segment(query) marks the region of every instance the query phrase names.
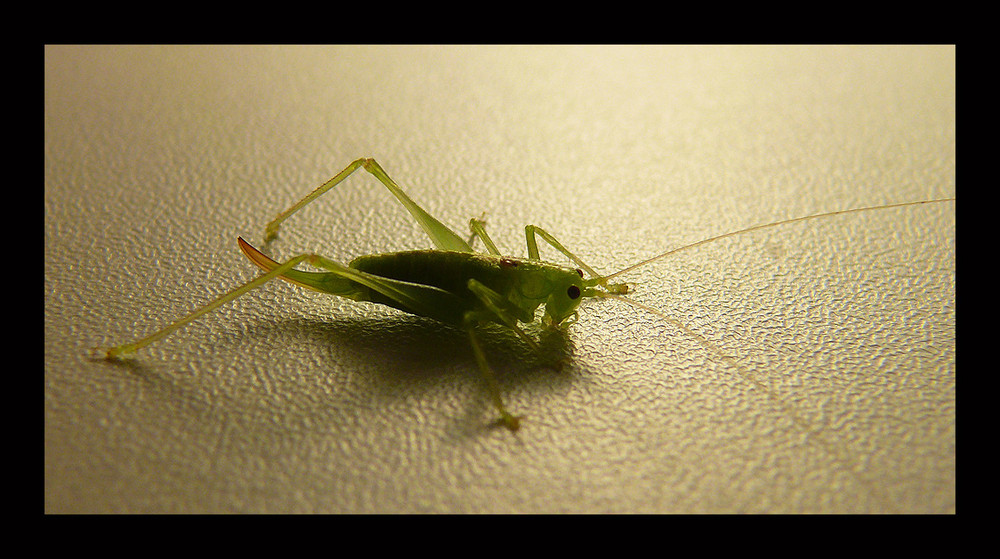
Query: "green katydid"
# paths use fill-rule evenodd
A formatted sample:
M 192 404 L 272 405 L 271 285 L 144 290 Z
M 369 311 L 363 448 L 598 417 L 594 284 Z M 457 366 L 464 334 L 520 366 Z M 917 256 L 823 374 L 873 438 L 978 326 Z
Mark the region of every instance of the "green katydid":
M 501 423 L 514 432 L 519 428 L 521 417 L 510 413 L 504 404 L 498 384 L 478 340 L 476 329 L 481 323 L 495 323 L 510 329 L 535 351 L 542 349 L 518 324 L 534 322 L 537 309 L 544 305 L 543 323 L 551 327 L 565 326 L 575 321 L 579 304 L 584 298 L 599 297 L 618 299 L 663 315 L 657 311 L 622 296 L 630 291 L 626 283 L 613 283 L 609 280 L 678 252 L 732 236 L 801 221 L 851 213 L 955 200 L 950 198 L 851 209 L 806 216 L 750 227 L 663 252 L 612 274 L 600 275 L 547 232 L 534 225 L 525 226 L 528 259 L 502 256 L 486 232 L 482 219 L 470 219 L 471 236 L 469 242 L 427 213 L 403 192 L 374 159 L 360 158 L 269 223 L 265 230 L 265 242 L 273 240 L 284 220 L 362 168 L 376 177 L 404 206 L 430 238 L 437 249 L 367 255 L 356 258 L 346 266 L 315 254 L 301 254 L 279 264 L 239 237 L 238 242 L 241 251 L 265 273 L 148 336 L 121 346 L 97 349 L 98 356 L 110 359 L 135 351 L 162 338 L 216 308 L 278 277 L 306 288 L 359 301 L 370 301 L 457 326 L 467 332 L 475 359 L 488 385 L 490 396 L 499 413 Z M 542 262 L 538 250 L 538 236 L 576 264 L 577 268 Z M 470 242 L 478 237 L 487 248 L 487 254 L 474 252 Z M 304 262 L 324 271 L 309 273 L 295 268 Z M 705 345 L 709 345 L 703 338 L 671 320 Z

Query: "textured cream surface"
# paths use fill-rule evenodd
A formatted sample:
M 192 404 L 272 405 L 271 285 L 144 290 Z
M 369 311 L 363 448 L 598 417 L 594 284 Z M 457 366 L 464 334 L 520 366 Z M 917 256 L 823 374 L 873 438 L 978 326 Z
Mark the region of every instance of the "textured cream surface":
M 45 66 L 45 506 L 47 512 L 945 512 L 955 508 L 955 204 L 951 202 L 812 220 L 728 239 L 678 254 L 630 274 L 635 298 L 672 320 L 614 301 L 587 301 L 567 334 L 546 341 L 571 353 L 561 370 L 545 367 L 514 335 L 501 331 L 484 332 L 484 345 L 512 410 L 528 416 L 517 435 L 487 426 L 495 418 L 463 332 L 383 308 L 333 299 L 283 283 L 268 285 L 119 364 L 88 360 L 88 349 L 142 336 L 257 274 L 235 245 L 238 234 L 258 243 L 268 220 L 360 156 L 373 156 L 419 205 L 461 233 L 482 213 L 500 250 L 524 257 L 524 224 L 541 225 L 599 271 L 610 272 L 665 250 L 742 227 L 828 211 L 955 195 L 955 49 L 950 47 L 97 47 L 47 47 Z M 359 254 L 431 247 L 421 231 L 376 179 L 361 171 L 288 222 L 270 252 L 278 260 L 311 250 L 345 263 Z M 678 321 L 713 346 L 711 350 L 671 321 Z

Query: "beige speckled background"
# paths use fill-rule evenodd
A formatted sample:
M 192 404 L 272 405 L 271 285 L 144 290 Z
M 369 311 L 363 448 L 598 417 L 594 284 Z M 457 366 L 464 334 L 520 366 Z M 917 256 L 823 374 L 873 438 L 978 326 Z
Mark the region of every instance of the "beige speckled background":
M 234 245 L 238 234 L 257 241 L 267 220 L 360 156 L 373 156 L 428 211 L 459 230 L 485 210 L 493 239 L 510 254 L 525 255 L 523 224 L 540 224 L 599 270 L 611 271 L 661 251 L 730 230 L 823 211 L 955 196 L 955 49 L 951 47 L 57 47 L 45 49 L 45 510 L 51 512 L 952 512 L 955 506 L 955 206 L 953 202 L 841 216 L 780 227 L 707 245 L 635 272 L 635 297 L 710 340 L 732 363 L 659 316 L 612 301 L 589 301 L 563 340 L 572 357 L 560 372 L 544 367 L 510 334 L 488 331 L 485 343 L 511 409 L 529 416 L 517 435 L 487 426 L 494 417 L 462 332 L 370 305 L 334 300 L 284 284 L 269 285 L 121 364 L 89 361 L 87 349 L 141 336 L 256 274 Z M 273 251 L 278 259 L 314 249 L 345 263 L 357 254 L 430 247 L 425 237 L 376 180 L 360 172 L 288 223 Z

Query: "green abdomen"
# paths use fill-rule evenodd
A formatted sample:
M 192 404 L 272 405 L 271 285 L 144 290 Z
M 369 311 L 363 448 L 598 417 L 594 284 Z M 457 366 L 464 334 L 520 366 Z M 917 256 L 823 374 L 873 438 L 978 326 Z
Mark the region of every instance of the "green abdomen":
M 500 258 L 481 254 L 431 250 L 423 250 L 381 254 L 358 257 L 350 263 L 350 267 L 378 276 L 418 284 L 436 287 L 458 297 L 464 304 L 465 310 L 475 310 L 479 305 L 478 300 L 467 287 L 468 279 L 475 279 L 500 294 L 506 294 L 511 286 L 511 275 L 502 268 Z M 372 292 L 370 300 L 409 312 L 415 312 L 376 292 Z
M 350 262 L 350 267 L 376 275 L 408 282 L 437 287 L 457 295 L 467 291 L 466 285 L 469 279 L 474 278 L 498 292 L 503 293 L 509 286 L 509 276 L 504 274 L 499 263 L 499 258 L 474 253 L 428 250 L 380 254 L 359 257 Z

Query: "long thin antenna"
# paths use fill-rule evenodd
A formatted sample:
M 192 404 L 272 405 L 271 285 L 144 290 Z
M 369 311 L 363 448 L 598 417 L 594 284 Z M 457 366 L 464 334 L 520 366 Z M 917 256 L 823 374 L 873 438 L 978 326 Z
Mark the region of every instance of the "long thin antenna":
M 884 489 L 858 473 L 858 459 L 844 450 L 842 446 L 829 439 L 822 430 L 814 426 L 797 412 L 796 408 L 788 403 L 758 378 L 753 372 L 742 365 L 737 358 L 726 353 L 704 336 L 686 326 L 682 322 L 667 315 L 659 310 L 628 298 L 608 293 L 600 293 L 599 297 L 617 300 L 648 312 L 666 321 L 682 331 L 736 370 L 738 374 L 755 388 L 767 396 L 811 441 L 835 459 L 836 466 L 853 477 L 878 499 L 886 510 L 894 510 L 895 506 Z M 847 213 L 853 211 L 864 211 L 860 209 L 833 213 Z M 820 214 L 812 217 L 819 217 L 832 214 Z
M 697 247 L 712 242 L 726 238 L 750 232 L 808 220 L 867 211 L 886 209 L 951 201 L 955 201 L 955 197 L 920 201 L 916 202 L 909 202 L 852 209 L 829 212 L 784 220 L 755 226 L 715 236 L 662 253 L 625 268 L 619 271 L 603 277 L 603 279 L 607 280 L 631 271 L 681 251 Z

